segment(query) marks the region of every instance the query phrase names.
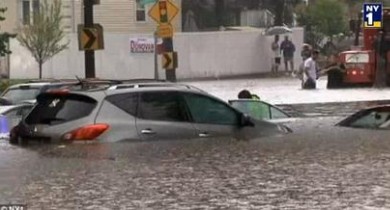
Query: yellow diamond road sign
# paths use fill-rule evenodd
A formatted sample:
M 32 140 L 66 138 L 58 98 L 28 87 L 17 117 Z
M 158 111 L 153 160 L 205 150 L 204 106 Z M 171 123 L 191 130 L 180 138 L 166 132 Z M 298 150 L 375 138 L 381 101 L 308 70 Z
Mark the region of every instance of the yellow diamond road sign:
M 177 6 L 169 0 L 160 0 L 156 2 L 149 11 L 148 15 L 158 23 L 170 23 L 174 17 L 178 14 L 179 10 Z M 166 21 L 161 19 L 161 17 L 166 15 L 167 20 Z

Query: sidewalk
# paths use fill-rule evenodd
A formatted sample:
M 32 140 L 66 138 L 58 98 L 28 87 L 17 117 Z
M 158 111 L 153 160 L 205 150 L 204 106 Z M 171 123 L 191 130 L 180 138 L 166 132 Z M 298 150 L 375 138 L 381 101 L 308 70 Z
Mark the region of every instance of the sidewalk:
M 252 92 L 260 96 L 262 100 L 266 101 L 273 104 L 288 104 L 311 103 L 342 102 L 360 101 L 379 100 L 390 100 L 390 88 L 383 89 L 365 88 L 356 88 L 334 89 L 330 90 L 326 89 L 326 78 L 321 78 L 317 83 L 317 90 L 302 90 L 300 86 L 300 79 L 290 77 L 268 78 L 253 78 L 251 79 L 231 79 L 202 81 L 194 81 L 182 82 L 184 83 L 196 86 L 224 100 L 235 99 L 239 91 L 243 89 L 247 89 Z

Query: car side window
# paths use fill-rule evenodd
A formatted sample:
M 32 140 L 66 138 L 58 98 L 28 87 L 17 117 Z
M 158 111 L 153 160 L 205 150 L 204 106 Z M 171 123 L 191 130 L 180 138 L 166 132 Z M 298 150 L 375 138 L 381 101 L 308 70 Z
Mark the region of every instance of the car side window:
M 271 119 L 275 119 L 288 118 L 289 116 L 284 113 L 283 112 L 279 110 L 274 107 L 270 107 L 271 113 Z
M 181 97 L 180 97 L 178 93 L 174 92 L 144 92 L 140 94 L 140 102 L 138 112 L 138 117 L 142 119 L 161 121 L 187 122 L 189 121 L 188 115 L 185 108 L 185 104 Z
M 5 114 L 6 117 L 9 118 L 16 118 L 17 116 L 18 109 L 14 109 L 12 110 L 11 110 L 6 113 Z
M 270 107 L 269 105 L 264 103 L 260 101 L 251 101 L 237 100 L 239 101 L 235 101 L 231 102 L 231 105 L 235 108 L 244 113 L 256 119 L 263 120 L 263 119 L 267 119 L 267 120 L 271 118 Z
M 351 125 L 353 127 L 358 127 L 373 128 L 377 128 L 390 119 L 390 113 L 388 112 L 384 112 L 372 111 L 352 122 Z
M 25 107 L 23 107 L 18 111 L 18 115 L 19 115 L 23 117 L 24 117 L 31 111 L 32 107 L 31 105 L 31 107 L 29 106 Z
M 239 115 L 236 111 L 225 104 L 209 97 L 196 94 L 185 94 L 184 97 L 189 108 L 192 118 L 195 123 L 213 124 L 228 125 L 237 125 L 239 121 Z
M 138 94 L 136 93 L 127 93 L 123 94 L 119 94 L 113 95 L 107 97 L 106 100 L 110 102 L 114 105 L 126 112 L 134 116 L 136 116 L 137 110 L 138 98 Z

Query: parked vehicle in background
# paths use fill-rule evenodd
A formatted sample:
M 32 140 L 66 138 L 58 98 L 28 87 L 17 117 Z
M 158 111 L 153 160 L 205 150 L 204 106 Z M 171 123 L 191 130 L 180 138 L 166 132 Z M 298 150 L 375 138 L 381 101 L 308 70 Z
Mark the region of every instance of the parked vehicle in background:
M 268 122 L 250 118 L 225 102 L 203 91 L 191 86 L 164 82 L 146 82 L 144 83 L 134 83 L 118 84 L 107 87 L 84 90 L 66 90 L 52 91 L 40 94 L 37 98 L 37 104 L 25 119 L 20 122 L 18 126 L 12 129 L 10 142 L 14 144 L 19 142 L 24 143 L 36 140 L 42 140 L 65 143 L 76 141 L 96 140 L 103 142 L 114 142 L 132 140 L 166 140 L 204 138 L 212 138 L 225 136 L 240 139 L 247 139 L 287 133 L 290 131 L 282 126 Z
M 341 52 L 339 55 L 339 60 L 345 67 L 345 71 L 343 74 L 343 81 L 339 86 L 345 86 L 357 84 L 367 84 L 371 85 L 374 83 L 377 72 L 376 71 L 379 64 L 379 52 L 376 52 L 375 47 L 374 41 L 382 29 L 374 28 L 364 27 L 360 30 L 363 36 L 363 46 L 359 49 Z M 383 7 L 383 24 L 382 28 L 386 30 L 390 28 L 390 7 Z M 386 77 L 387 85 L 390 86 L 390 67 L 386 66 Z M 359 35 L 360 31 L 356 31 Z M 360 27 L 355 28 L 360 29 Z
M 0 138 L 9 138 L 9 133 L 11 129 L 15 126 L 19 124 L 19 123 L 22 119 L 24 117 L 29 113 L 33 106 L 33 104 L 20 104 L 18 105 L 4 106 L 0 106 Z
M 47 81 L 41 80 L 36 81 L 32 81 L 28 83 L 19 84 L 11 86 L 4 91 L 0 96 L 2 104 L 5 105 L 17 104 L 26 103 L 35 103 L 37 95 L 41 93 L 52 89 L 56 89 L 77 83 L 77 81 L 69 81 L 53 80 Z
M 390 105 L 383 105 L 381 106 L 377 106 L 364 109 L 357 112 L 346 118 L 337 124 L 337 126 L 357 128 L 374 129 L 386 129 L 384 130 L 390 129 Z

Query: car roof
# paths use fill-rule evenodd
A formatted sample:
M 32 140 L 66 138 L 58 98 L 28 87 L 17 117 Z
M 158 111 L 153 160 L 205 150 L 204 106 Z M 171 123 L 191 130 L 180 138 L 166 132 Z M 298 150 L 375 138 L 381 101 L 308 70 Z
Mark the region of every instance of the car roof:
M 53 84 L 51 83 L 47 83 L 41 82 L 43 83 L 26 83 L 16 84 L 9 87 L 8 89 L 17 89 L 21 87 L 22 86 L 38 87 L 42 87 L 43 86 Z
M 209 96 L 219 100 L 217 97 L 213 96 L 206 92 L 196 87 L 184 84 L 178 83 L 154 82 L 149 83 L 130 83 L 114 85 L 104 86 L 98 86 L 94 88 L 80 89 L 71 88 L 68 90 L 63 90 L 59 89 L 58 91 L 54 90 L 43 94 L 57 94 L 55 93 L 61 94 L 66 92 L 70 94 L 81 95 L 88 96 L 97 100 L 100 100 L 107 96 L 111 95 L 135 92 L 133 93 L 139 92 L 174 91 L 186 92 L 191 93 L 196 93 Z
M 30 86 L 28 87 L 38 88 L 46 86 L 55 86 L 68 85 L 77 84 L 77 83 L 69 81 L 62 81 L 60 82 L 34 82 L 26 83 L 16 84 L 9 87 L 8 89 L 17 89 L 24 86 Z

